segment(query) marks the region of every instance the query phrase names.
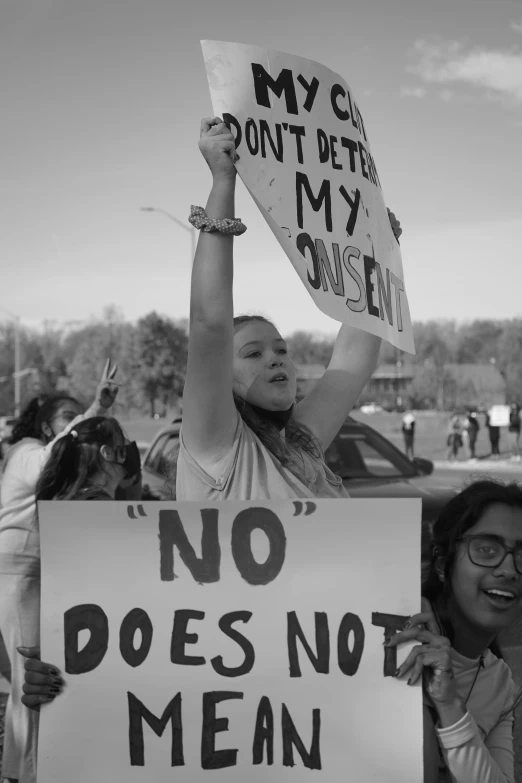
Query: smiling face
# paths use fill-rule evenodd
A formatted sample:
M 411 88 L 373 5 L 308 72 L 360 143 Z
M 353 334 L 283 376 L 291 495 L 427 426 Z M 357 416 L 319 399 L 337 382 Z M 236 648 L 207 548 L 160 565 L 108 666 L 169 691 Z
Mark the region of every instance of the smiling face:
M 233 389 L 236 394 L 256 406 L 273 411 L 287 410 L 295 401 L 296 391 L 296 374 L 294 365 L 288 355 L 286 343 L 272 324 L 263 321 L 251 320 L 240 326 L 234 334 Z
M 522 576 L 516 571 L 512 554 L 508 554 L 500 565 L 494 568 L 476 565 L 469 558 L 467 540 L 457 544 L 458 548 L 451 576 L 452 596 L 451 600 L 452 608 L 456 615 L 457 627 L 459 621 L 467 626 L 480 632 L 495 635 L 501 630 L 513 624 L 522 613 Z M 495 503 L 488 507 L 478 522 L 466 532 L 466 536 L 479 535 L 500 537 L 507 547 L 522 546 L 522 509 L 501 503 Z M 491 590 L 513 595 L 511 598 L 492 595 Z M 486 554 L 490 551 L 487 541 L 480 551 Z

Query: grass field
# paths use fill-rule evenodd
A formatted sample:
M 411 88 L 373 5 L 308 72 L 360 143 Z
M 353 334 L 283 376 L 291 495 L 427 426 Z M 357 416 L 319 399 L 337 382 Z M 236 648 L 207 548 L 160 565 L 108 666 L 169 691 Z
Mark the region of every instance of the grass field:
M 415 456 L 424 457 L 435 461 L 447 459 L 447 447 L 446 443 L 450 414 L 429 411 L 416 413 Z M 403 451 L 402 420 L 402 414 L 396 413 L 380 413 L 368 415 L 355 411 L 352 417 L 369 425 L 386 437 Z M 151 442 L 157 433 L 170 422 L 171 418 L 156 420 L 145 417 L 121 421 L 129 437 L 138 441 Z M 480 421 L 481 428 L 478 436 L 476 452 L 478 458 L 483 458 L 491 454 L 488 432 L 483 422 Z M 500 448 L 506 456 L 508 452 L 507 438 L 502 430 Z M 462 448 L 458 458 L 464 460 L 467 456 Z

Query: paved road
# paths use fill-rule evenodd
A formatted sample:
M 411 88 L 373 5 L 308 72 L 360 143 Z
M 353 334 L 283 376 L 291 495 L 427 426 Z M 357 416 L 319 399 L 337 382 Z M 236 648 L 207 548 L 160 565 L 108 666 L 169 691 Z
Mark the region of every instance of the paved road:
M 479 460 L 475 461 L 461 461 L 457 462 L 439 461 L 434 461 L 434 472 L 438 476 L 454 480 L 456 476 L 462 476 L 462 480 L 466 481 L 473 477 L 479 477 L 490 476 L 508 482 L 514 481 L 518 482 L 522 482 L 522 463 L 513 463 L 506 460 Z

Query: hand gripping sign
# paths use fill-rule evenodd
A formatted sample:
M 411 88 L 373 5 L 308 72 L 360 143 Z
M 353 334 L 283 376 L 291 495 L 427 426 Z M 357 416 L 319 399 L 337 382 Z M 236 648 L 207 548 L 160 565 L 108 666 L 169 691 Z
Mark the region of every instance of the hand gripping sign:
M 361 113 L 346 82 L 327 68 L 313 61 L 258 47 L 215 41 L 203 41 L 202 46 L 214 113 L 222 117 L 234 135 L 239 158 L 235 167 L 269 225 L 319 309 L 336 320 L 380 336 L 405 352 L 415 353 L 399 245 L 392 232 L 377 170 Z

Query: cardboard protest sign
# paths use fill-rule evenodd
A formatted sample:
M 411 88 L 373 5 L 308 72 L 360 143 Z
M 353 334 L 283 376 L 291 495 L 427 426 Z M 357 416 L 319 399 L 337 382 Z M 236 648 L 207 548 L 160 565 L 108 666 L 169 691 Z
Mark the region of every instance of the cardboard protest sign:
M 510 420 L 510 409 L 509 405 L 493 405 L 489 411 L 489 422 L 491 426 L 499 426 L 497 427 L 509 426 Z
M 371 153 L 367 129 L 349 86 L 340 76 L 316 62 L 263 48 L 219 41 L 203 41 L 202 46 L 214 113 L 222 117 L 234 135 L 239 158 L 236 169 L 319 309 L 336 320 L 347 323 L 382 337 L 404 351 L 415 353 L 412 329 L 399 245 L 392 232 L 374 158 Z
M 421 500 L 391 500 L 331 500 L 235 503 L 145 503 L 136 507 L 117 502 L 48 502 L 39 504 L 42 557 L 41 658 L 59 667 L 66 682 L 64 692 L 41 711 L 38 763 L 38 783 L 110 781 L 114 783 L 202 783 L 209 780 L 256 783 L 311 780 L 328 783 L 345 779 L 359 782 L 416 783 L 422 779 L 422 689 L 399 681 L 392 676 L 410 648 L 386 649 L 382 643 L 420 609 L 420 558 Z

